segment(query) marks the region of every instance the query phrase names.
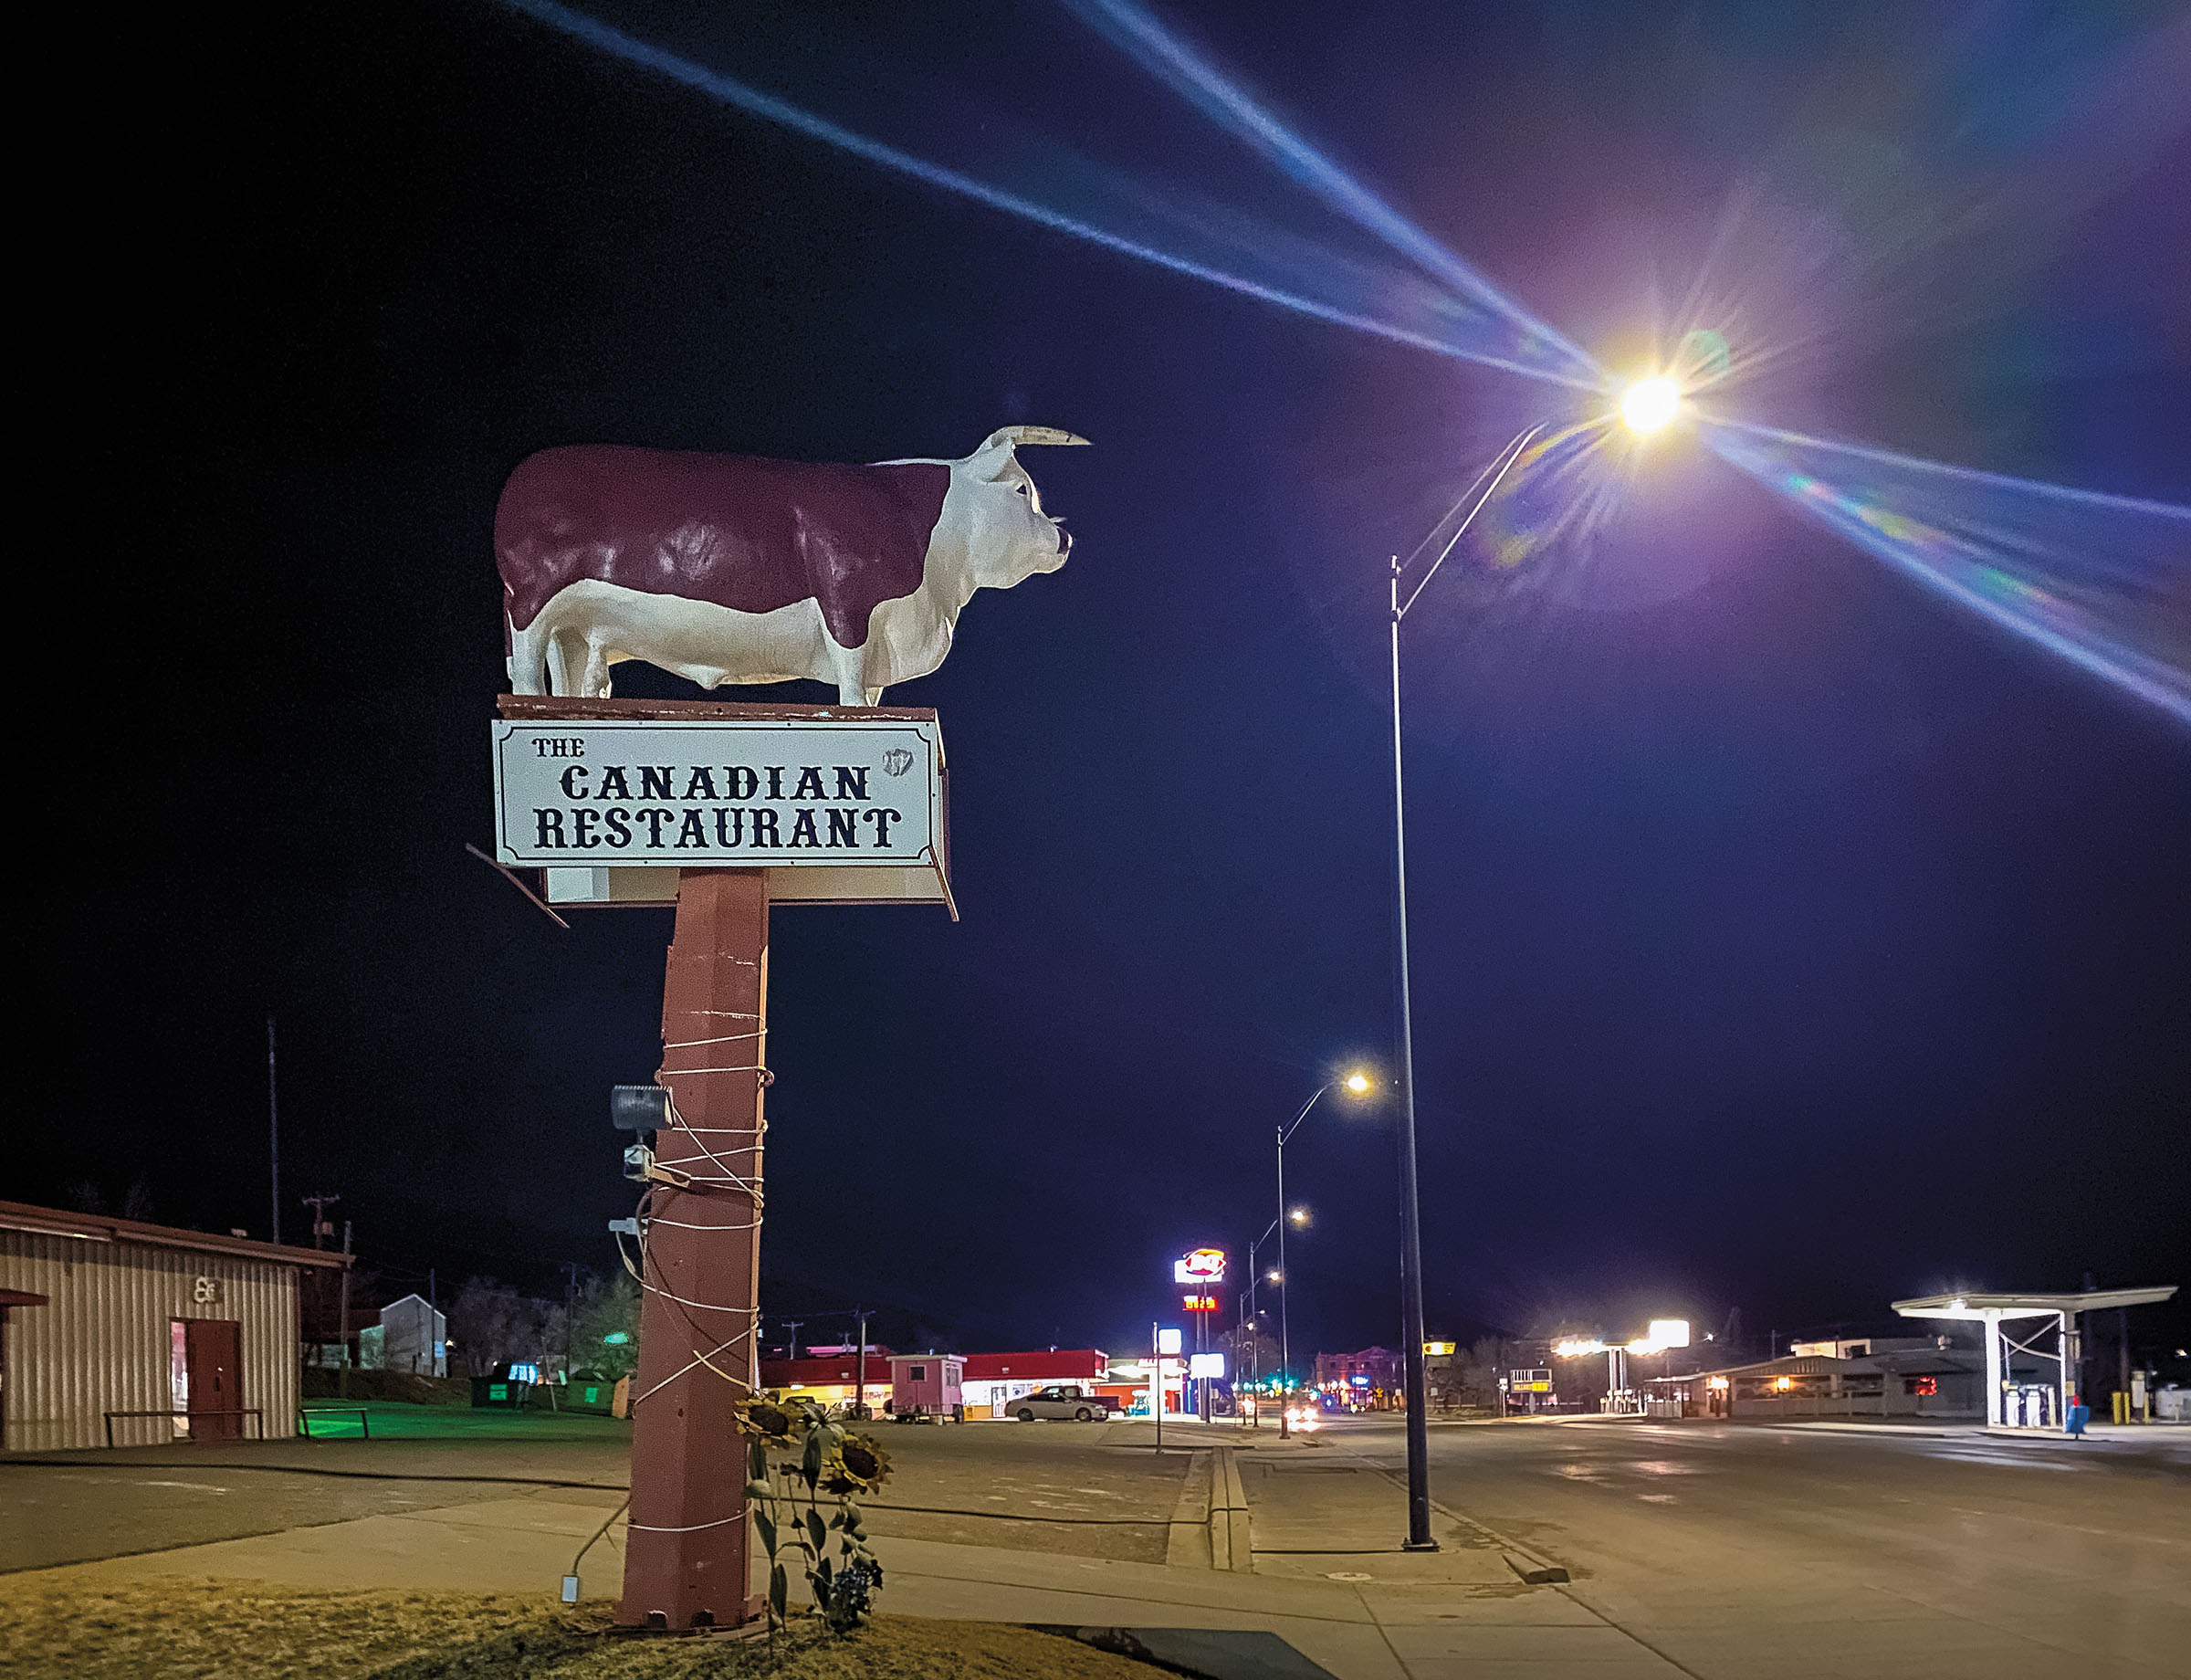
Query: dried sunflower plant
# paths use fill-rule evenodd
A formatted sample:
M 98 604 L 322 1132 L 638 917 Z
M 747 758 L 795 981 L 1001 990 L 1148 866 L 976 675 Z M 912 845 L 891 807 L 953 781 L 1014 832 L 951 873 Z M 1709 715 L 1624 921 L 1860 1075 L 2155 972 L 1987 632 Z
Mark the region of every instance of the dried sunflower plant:
M 884 1578 L 853 1496 L 879 1487 L 890 1473 L 888 1454 L 877 1441 L 833 1421 L 820 1404 L 802 1399 L 776 1402 L 756 1396 L 739 1406 L 739 1428 L 750 1440 L 748 1496 L 756 1503 L 755 1522 L 771 1564 L 767 1600 L 771 1633 L 787 1623 L 788 1562 L 795 1555 L 802 1564 L 817 1612 L 833 1633 L 847 1633 L 868 1613 Z M 772 1460 L 771 1448 L 795 1448 L 799 1455 Z

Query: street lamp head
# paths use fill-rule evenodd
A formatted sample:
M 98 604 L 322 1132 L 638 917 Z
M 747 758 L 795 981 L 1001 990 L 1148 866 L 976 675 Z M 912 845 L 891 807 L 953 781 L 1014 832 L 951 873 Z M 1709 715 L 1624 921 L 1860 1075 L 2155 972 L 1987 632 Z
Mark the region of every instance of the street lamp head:
M 1661 431 L 1677 416 L 1684 399 L 1680 384 L 1671 376 L 1661 374 L 1636 381 L 1622 394 L 1620 403 L 1620 419 L 1631 431 L 1642 436 Z
M 1295 1226 L 1305 1226 L 1311 1222 L 1310 1211 L 1304 1207 L 1297 1207 L 1289 1211 L 1289 1222 Z
M 1349 1094 L 1358 1097 L 1368 1095 L 1375 1087 L 1375 1082 L 1364 1072 L 1358 1070 L 1347 1075 L 1342 1082 L 1344 1087 Z
M 1282 1274 L 1278 1270 L 1274 1268 L 1266 1274 L 1266 1281 L 1275 1285 L 1283 1282 Z M 1264 1316 L 1260 1313 L 1259 1316 Z

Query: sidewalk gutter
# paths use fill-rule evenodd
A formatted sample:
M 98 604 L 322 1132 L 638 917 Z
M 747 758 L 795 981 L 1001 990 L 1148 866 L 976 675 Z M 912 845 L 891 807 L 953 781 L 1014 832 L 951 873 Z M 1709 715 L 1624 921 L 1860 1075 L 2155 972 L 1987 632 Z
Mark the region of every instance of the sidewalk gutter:
M 1209 1517 L 1209 1540 L 1211 1568 L 1239 1571 L 1253 1571 L 1253 1551 L 1249 1508 L 1233 1447 L 1222 1446 L 1212 1449 Z
M 1213 1567 L 1213 1538 L 1211 1530 L 1212 1451 L 1200 1448 L 1194 1454 L 1169 1522 L 1165 1561 L 1167 1567 L 1204 1570 Z

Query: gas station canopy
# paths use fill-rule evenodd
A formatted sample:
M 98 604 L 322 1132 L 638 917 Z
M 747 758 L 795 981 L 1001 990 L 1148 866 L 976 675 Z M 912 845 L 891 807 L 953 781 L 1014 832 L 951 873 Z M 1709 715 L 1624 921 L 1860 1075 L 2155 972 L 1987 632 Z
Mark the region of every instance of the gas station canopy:
M 1909 1318 L 1971 1320 L 1975 1321 L 2108 1309 L 2163 1302 L 2174 1297 L 2179 1286 L 2172 1285 L 2140 1288 L 2033 1294 L 1971 1293 L 1918 1297 L 1892 1303 L 1895 1312 Z
M 1988 1427 L 2065 1427 L 2075 1395 L 2079 1349 L 2076 1318 L 2084 1312 L 2158 1303 L 2174 1297 L 2177 1285 L 2125 1289 L 2021 1294 L 1966 1292 L 1893 1301 L 1894 1312 L 1907 1318 L 1978 1321 L 1982 1324 L 1987 1369 L 1987 1416 Z M 2015 1353 L 2054 1361 L 2057 1374 L 2049 1392 L 2033 1393 L 2015 1378 L 2012 1361 Z M 2051 1353 L 2033 1344 L 2043 1330 L 2031 1332 L 2032 1341 L 2018 1342 L 2002 1327 L 2006 1320 L 2050 1317 L 2056 1319 L 2056 1345 Z

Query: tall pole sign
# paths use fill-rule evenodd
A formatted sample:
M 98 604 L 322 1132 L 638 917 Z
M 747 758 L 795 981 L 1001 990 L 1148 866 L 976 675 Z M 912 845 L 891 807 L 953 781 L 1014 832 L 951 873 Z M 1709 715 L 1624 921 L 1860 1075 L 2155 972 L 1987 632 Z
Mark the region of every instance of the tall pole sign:
M 1016 426 L 996 432 L 968 457 L 846 467 L 604 447 L 551 448 L 521 464 L 505 488 L 495 522 L 510 684 L 492 729 L 497 862 L 507 870 L 534 869 L 550 905 L 674 905 L 656 1083 L 667 1093 L 651 1146 L 627 1150 L 627 1174 L 644 1181 L 634 1222 L 643 1297 L 621 1624 L 675 1633 L 754 1619 L 739 1402 L 756 1392 L 771 905 L 933 902 L 952 913 L 944 751 L 934 712 L 880 706 L 884 688 L 934 671 L 949 650 L 957 616 L 979 588 L 1004 588 L 1064 564 L 1069 544 L 1015 456 L 1020 446 L 1085 442 L 1053 428 Z M 812 677 L 838 688 L 834 707 L 611 698 L 611 667 L 643 659 L 709 688 Z

